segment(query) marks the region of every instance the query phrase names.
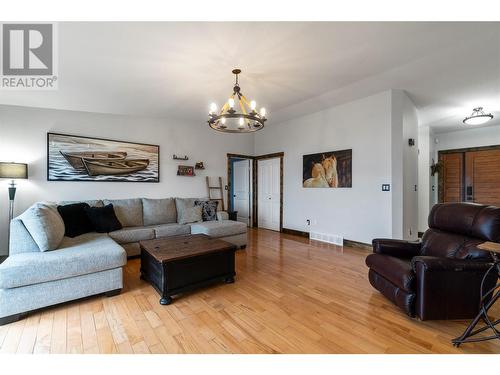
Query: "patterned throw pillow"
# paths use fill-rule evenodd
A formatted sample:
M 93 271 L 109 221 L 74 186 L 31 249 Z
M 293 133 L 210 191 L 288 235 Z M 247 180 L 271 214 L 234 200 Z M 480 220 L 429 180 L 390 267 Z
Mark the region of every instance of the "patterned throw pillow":
M 195 201 L 195 205 L 197 206 L 201 206 L 202 208 L 202 217 L 203 221 L 216 221 L 217 219 L 217 213 L 218 201 L 214 200 L 210 200 L 208 201 Z

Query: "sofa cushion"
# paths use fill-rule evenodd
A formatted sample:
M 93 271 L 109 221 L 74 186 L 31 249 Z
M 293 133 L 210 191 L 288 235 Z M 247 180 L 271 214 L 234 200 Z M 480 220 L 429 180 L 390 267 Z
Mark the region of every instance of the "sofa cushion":
M 162 224 L 177 223 L 177 214 L 175 202 L 174 198 L 160 199 L 152 199 L 142 198 L 143 210 L 143 220 L 145 226 Z
M 102 200 L 85 200 L 83 201 L 64 201 L 58 202 L 58 205 L 66 205 L 80 203 L 85 203 L 92 207 L 103 207 L 104 205 Z
M 191 229 L 189 225 L 184 225 L 175 223 L 173 224 L 164 224 L 151 227 L 154 229 L 156 238 L 170 237 L 170 236 L 190 234 L 191 233 Z
M 89 219 L 87 214 L 85 211 L 85 207 L 91 207 L 86 203 L 74 203 L 76 204 L 60 205 L 56 207 L 60 215 L 63 220 L 65 227 L 65 236 L 70 237 L 75 237 L 87 233 L 93 232 L 94 228 L 92 223 Z
M 154 229 L 145 227 L 128 227 L 115 231 L 109 233 L 109 236 L 114 240 L 120 244 L 124 244 L 153 239 L 155 238 L 155 233 Z
M 202 221 L 202 206 L 195 206 L 195 201 L 198 199 L 190 198 L 176 198 L 177 222 L 180 224 L 194 223 L 195 222 Z
M 122 226 L 126 227 L 130 227 L 143 226 L 143 213 L 142 200 L 138 198 L 132 199 L 104 200 L 104 205 L 113 204 L 114 209 L 116 215 Z
M 19 217 L 37 245 L 42 252 L 57 249 L 63 239 L 65 230 L 64 222 L 58 212 L 55 204 L 40 202 L 33 205 L 21 215 Z
M 406 292 L 414 292 L 415 288 L 415 275 L 412 269 L 410 259 L 403 259 L 381 254 L 370 254 L 366 259 L 366 263 L 369 268 Z
M 38 246 L 23 223 L 19 218 L 14 218 L 10 224 L 9 251 L 9 255 L 28 252 L 41 252 Z
M 120 246 L 108 236 L 103 234 L 89 233 L 73 238 L 64 237 L 59 249 L 45 253 L 39 252 L 22 253 L 10 256 L 0 265 L 0 289 L 12 288 L 35 284 L 98 272 L 123 266 L 126 262 L 126 254 L 122 247 Z
M 197 201 L 199 200 L 195 201 L 195 206 L 199 206 L 198 205 L 202 207 L 202 220 L 205 221 L 213 221 L 217 220 L 217 211 L 218 203 L 220 203 L 216 200 L 201 201 Z
M 204 234 L 208 235 L 212 237 L 220 237 L 231 236 L 246 233 L 248 227 L 244 223 L 235 221 L 227 220 L 220 221 L 210 221 L 199 223 L 191 224 L 191 234 Z
M 117 230 L 122 229 L 122 225 L 116 216 L 112 203 L 102 207 L 92 207 L 88 206 L 84 208 L 85 211 L 95 231 L 99 233 L 106 233 Z

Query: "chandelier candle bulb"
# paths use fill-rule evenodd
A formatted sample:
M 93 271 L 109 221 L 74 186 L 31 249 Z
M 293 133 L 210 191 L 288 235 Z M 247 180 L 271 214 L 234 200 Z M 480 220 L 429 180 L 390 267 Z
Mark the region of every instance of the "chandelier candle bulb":
M 264 108 L 260 108 L 260 114 L 256 111 L 257 103 L 254 99 L 248 102 L 239 85 L 238 76 L 242 71 L 239 69 L 235 69 L 231 72 L 235 75 L 235 80 L 232 94 L 224 104 L 220 110 L 215 103 L 210 103 L 210 110 L 208 116 L 208 125 L 214 130 L 227 133 L 245 133 L 254 132 L 264 128 L 264 125 L 267 120 L 265 116 L 266 112 Z

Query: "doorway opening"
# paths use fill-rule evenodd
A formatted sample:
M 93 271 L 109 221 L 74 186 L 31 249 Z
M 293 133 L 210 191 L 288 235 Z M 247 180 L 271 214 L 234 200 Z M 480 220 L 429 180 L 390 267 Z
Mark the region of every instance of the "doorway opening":
M 283 164 L 284 152 L 255 156 L 232 154 L 227 154 L 228 166 L 228 178 L 227 199 L 229 212 L 239 211 L 231 216 L 239 221 L 246 222 L 248 226 L 264 228 L 281 232 L 283 227 Z
M 232 155 L 228 154 L 228 210 L 231 214 L 232 219 L 242 222 L 251 227 L 253 223 L 253 157 L 242 155 Z
M 438 156 L 442 169 L 438 175 L 438 198 L 439 202 L 470 202 L 482 204 L 500 206 L 500 145 L 492 146 L 439 151 Z

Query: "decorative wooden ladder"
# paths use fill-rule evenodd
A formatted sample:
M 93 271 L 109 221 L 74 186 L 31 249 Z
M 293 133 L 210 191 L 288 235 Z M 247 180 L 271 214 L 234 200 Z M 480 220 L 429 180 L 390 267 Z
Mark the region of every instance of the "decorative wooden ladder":
M 210 177 L 206 175 L 206 181 L 208 192 L 208 198 L 211 200 L 216 200 L 221 202 L 220 205 L 221 211 L 225 211 L 224 206 L 224 189 L 222 181 L 222 177 L 218 177 L 218 181 L 219 185 L 217 186 L 210 186 Z M 213 196 L 212 192 L 218 192 L 219 196 L 220 197 L 217 197 Z

